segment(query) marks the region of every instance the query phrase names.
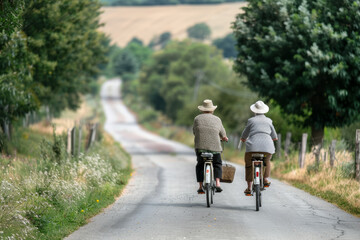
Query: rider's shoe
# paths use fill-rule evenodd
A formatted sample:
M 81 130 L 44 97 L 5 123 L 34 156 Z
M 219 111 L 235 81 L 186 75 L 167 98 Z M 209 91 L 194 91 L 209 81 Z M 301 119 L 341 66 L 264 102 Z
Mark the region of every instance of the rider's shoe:
M 197 190 L 198 194 L 205 194 L 205 190 L 204 192 L 203 188 L 200 188 Z
M 264 187 L 269 187 L 271 184 L 272 183 L 268 181 L 264 181 Z
M 247 188 L 246 188 L 244 192 L 245 195 L 248 196 L 252 196 L 251 190 Z
M 214 187 L 216 188 L 216 192 L 222 192 L 223 191 L 221 187 L 219 186 Z

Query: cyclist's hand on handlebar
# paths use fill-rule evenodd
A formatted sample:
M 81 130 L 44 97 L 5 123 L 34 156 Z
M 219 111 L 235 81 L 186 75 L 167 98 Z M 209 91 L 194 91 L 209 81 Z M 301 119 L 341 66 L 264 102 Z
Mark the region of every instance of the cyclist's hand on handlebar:
M 242 138 L 241 137 L 241 141 L 244 142 L 246 141 L 246 139 Z
M 228 136 L 227 138 L 226 136 L 221 139 L 223 141 L 229 142 L 228 141 Z

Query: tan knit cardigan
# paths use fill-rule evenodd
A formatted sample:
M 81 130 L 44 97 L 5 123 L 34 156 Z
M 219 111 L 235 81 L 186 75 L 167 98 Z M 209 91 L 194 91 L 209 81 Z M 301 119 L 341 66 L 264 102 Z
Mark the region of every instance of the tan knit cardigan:
M 226 136 L 226 132 L 223 126 L 220 118 L 212 114 L 208 113 L 204 113 L 195 117 L 193 125 L 193 132 L 195 136 L 194 139 L 195 145 L 195 149 L 210 150 L 210 151 L 221 152 L 222 150 L 220 139 Z

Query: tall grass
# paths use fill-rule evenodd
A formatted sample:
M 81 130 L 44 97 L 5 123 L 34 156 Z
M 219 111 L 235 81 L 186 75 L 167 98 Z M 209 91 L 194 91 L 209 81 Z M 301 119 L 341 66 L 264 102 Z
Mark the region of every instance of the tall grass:
M 97 142 L 88 153 L 82 154 L 76 158 L 66 155 L 64 145 L 60 145 L 62 154 L 58 154 L 55 147 L 57 135 L 51 140 L 48 135 L 45 141 L 49 144 L 44 144 L 44 135 L 29 129 L 18 130 L 19 137 L 16 141 L 22 148 L 17 157 L 0 156 L 0 239 L 61 239 L 73 231 L 81 225 L 86 223 L 86 219 L 98 213 L 102 208 L 107 206 L 114 201 L 128 181 L 131 170 L 130 158 L 112 138 L 105 134 L 101 142 Z
M 297 154 L 292 154 L 288 160 L 277 160 L 272 163 L 272 175 L 282 180 L 284 180 L 312 194 L 320 197 L 355 215 L 360 216 L 360 183 L 354 179 L 354 162 L 352 153 L 345 150 L 336 152 L 336 160 L 333 167 L 330 166 L 329 160 L 325 161 L 323 158 L 318 166 L 316 163 L 314 153 L 307 153 L 304 168 L 298 168 L 298 158 Z

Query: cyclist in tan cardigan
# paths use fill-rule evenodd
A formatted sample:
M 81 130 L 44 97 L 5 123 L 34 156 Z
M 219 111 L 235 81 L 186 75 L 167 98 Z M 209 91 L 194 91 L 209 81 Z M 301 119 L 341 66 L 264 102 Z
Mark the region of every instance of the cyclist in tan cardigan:
M 214 110 L 218 107 L 213 105 L 212 101 L 208 99 L 204 100 L 202 105 L 198 106 L 198 109 L 203 113 L 195 117 L 193 125 L 193 132 L 195 136 L 194 140 L 195 144 L 195 150 L 197 157 L 196 174 L 199 185 L 198 193 L 203 195 L 204 191 L 202 187 L 204 176 L 204 162 L 201 156 L 201 152 L 209 152 L 213 153 L 213 160 L 214 174 L 216 182 L 216 191 L 221 193 L 220 179 L 222 175 L 222 165 L 221 154 L 222 150 L 221 144 L 219 140 L 228 141 L 224 127 L 223 127 L 221 119 L 213 114 Z

